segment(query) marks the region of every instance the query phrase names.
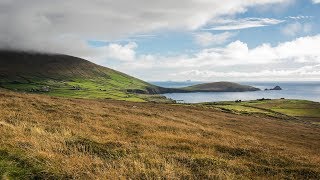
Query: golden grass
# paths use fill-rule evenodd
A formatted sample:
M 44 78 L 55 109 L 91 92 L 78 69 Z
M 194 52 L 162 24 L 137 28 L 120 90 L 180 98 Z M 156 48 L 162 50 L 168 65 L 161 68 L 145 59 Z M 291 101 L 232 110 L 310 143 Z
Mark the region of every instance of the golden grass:
M 179 178 L 188 179 L 244 179 L 253 178 L 278 179 L 282 178 L 295 179 L 320 179 L 320 131 L 319 127 L 308 124 L 284 121 L 269 117 L 257 117 L 224 113 L 218 110 L 196 106 L 173 105 L 150 103 L 137 103 L 107 100 L 94 100 L 68 99 L 38 95 L 21 94 L 0 90 L 0 156 L 6 157 L 4 163 L 0 164 L 0 174 L 3 178 L 16 176 L 12 169 L 24 167 L 25 163 L 35 168 L 29 172 L 20 172 L 20 177 L 36 178 L 29 173 L 38 173 L 36 177 L 45 178 L 116 179 L 159 179 L 175 179 Z

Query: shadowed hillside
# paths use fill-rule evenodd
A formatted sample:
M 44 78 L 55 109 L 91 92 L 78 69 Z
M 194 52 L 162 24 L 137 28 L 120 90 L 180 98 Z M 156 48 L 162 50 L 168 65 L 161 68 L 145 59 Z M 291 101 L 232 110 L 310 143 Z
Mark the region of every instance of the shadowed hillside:
M 70 56 L 65 55 L 53 54 L 48 54 L 30 53 L 20 52 L 0 51 L 0 59 L 1 57 L 0 66 L 0 75 L 2 79 L 6 79 L 10 81 L 25 82 L 32 82 L 34 78 L 45 79 L 68 80 L 72 80 L 76 78 L 95 78 L 99 76 L 106 79 L 110 79 L 111 78 L 110 74 L 119 73 L 113 70 L 103 67 L 94 64 L 86 60 Z

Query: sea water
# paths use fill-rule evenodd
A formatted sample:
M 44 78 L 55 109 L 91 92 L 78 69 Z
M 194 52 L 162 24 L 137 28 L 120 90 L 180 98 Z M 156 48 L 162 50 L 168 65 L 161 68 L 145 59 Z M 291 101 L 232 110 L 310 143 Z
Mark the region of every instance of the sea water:
M 240 84 L 253 86 L 261 89 L 261 91 L 247 92 L 207 92 L 185 93 L 168 93 L 163 95 L 167 97 L 179 101 L 177 102 L 192 103 L 208 102 L 229 101 L 241 100 L 243 101 L 250 100 L 254 100 L 263 98 L 272 99 L 278 99 L 282 98 L 289 99 L 296 99 L 309 100 L 313 101 L 320 102 L 320 82 L 239 82 Z M 202 83 L 200 82 L 150 82 L 156 85 L 164 87 L 177 88 Z M 266 91 L 263 89 L 269 89 L 274 87 L 279 86 L 284 90 L 278 91 Z

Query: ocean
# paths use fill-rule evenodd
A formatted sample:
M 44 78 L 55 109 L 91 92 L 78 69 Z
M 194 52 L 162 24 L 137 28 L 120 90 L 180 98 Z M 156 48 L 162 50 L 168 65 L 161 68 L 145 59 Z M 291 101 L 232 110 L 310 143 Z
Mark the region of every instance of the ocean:
M 320 82 L 237 82 L 241 84 L 253 86 L 261 89 L 261 91 L 249 92 L 209 92 L 187 93 L 174 93 L 162 94 L 165 96 L 183 103 L 190 103 L 211 102 L 228 101 L 243 100 L 241 101 L 254 100 L 263 98 L 272 99 L 278 99 L 282 98 L 289 99 L 294 99 L 309 100 L 313 101 L 320 102 Z M 188 86 L 201 83 L 203 82 L 174 82 L 170 81 L 168 82 L 150 82 L 153 84 L 164 87 L 168 87 L 175 88 Z M 265 87 L 269 89 L 274 87 L 279 86 L 284 90 L 278 91 L 264 91 Z

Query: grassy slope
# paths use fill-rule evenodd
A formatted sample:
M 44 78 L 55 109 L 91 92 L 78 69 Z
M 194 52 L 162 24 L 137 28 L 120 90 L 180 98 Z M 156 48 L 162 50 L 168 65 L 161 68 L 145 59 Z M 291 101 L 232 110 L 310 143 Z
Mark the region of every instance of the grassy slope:
M 234 102 L 227 102 L 209 103 L 206 104 L 210 106 L 212 105 L 215 107 L 240 113 L 247 113 L 263 114 L 276 117 L 287 118 L 293 117 L 294 119 L 320 125 L 320 103 L 310 101 L 302 100 L 294 100 L 278 99 L 273 100 L 257 101 L 247 101 L 238 103 Z
M 141 102 L 146 101 L 162 101 L 171 102 L 158 95 L 140 95 L 143 94 L 157 94 L 162 93 L 185 92 L 220 91 L 251 91 L 259 89 L 248 86 L 244 86 L 239 84 L 227 82 L 220 82 L 203 84 L 177 89 L 164 88 L 156 86 L 114 70 L 94 64 L 86 60 L 66 55 L 57 55 L 39 54 L 22 52 L 4 51 L 0 51 L 0 87 L 18 91 L 25 91 L 39 93 L 44 93 L 55 96 L 78 98 L 103 98 Z M 49 87 L 49 93 L 43 90 L 44 87 Z
M 225 113 L 209 105 L 171 105 L 148 103 L 139 103 L 105 100 L 68 99 L 39 95 L 21 94 L 0 90 L 0 177 L 37 178 L 41 179 L 46 177 L 61 178 L 104 179 L 117 177 L 121 178 L 144 179 L 169 178 L 200 179 L 227 178 L 232 179 L 281 178 L 320 179 L 320 130 L 318 126 L 292 121 L 285 121 L 267 116 L 257 117 L 250 115 L 239 115 L 231 113 Z
M 150 84 L 135 78 L 114 70 L 94 64 L 88 61 L 75 57 L 63 55 L 56 55 L 34 54 L 31 53 L 0 51 L 0 86 L 9 89 L 21 91 L 31 91 L 31 89 L 42 89 L 42 87 L 49 86 L 50 90 L 49 92 L 39 92 L 57 96 L 79 98 L 108 98 L 120 100 L 137 101 L 145 101 L 146 97 L 142 98 L 134 93 L 128 93 L 127 90 L 132 90 L 150 93 L 159 91 L 159 87 L 154 86 Z M 78 90 L 73 90 L 75 86 Z
M 181 89 L 194 92 L 222 92 L 220 91 L 229 92 L 235 92 L 252 91 L 256 91 L 260 90 L 260 89 L 250 86 L 238 84 L 239 83 L 225 82 L 215 82 L 211 83 L 207 83 L 195 85 L 184 88 Z

